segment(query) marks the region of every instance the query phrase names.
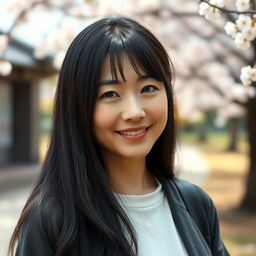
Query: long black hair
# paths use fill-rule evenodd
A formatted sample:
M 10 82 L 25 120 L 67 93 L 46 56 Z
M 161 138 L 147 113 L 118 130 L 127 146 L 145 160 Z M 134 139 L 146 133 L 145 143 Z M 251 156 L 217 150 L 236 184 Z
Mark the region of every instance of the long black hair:
M 51 240 L 55 248 L 56 255 L 76 255 L 77 242 L 83 234 L 80 227 L 85 226 L 88 231 L 96 235 L 102 243 L 94 246 L 104 246 L 105 255 L 127 255 L 131 256 L 137 254 L 137 246 L 136 235 L 128 218 L 117 201 L 111 189 L 110 182 L 100 158 L 93 134 L 93 118 L 95 102 L 98 92 L 98 87 L 103 61 L 108 53 L 110 60 L 112 74 L 115 78 L 118 72 L 123 76 L 122 54 L 126 53 L 134 69 L 139 76 L 141 69 L 147 74 L 156 79 L 164 82 L 168 100 L 168 120 L 165 128 L 146 158 L 147 167 L 151 173 L 161 181 L 165 179 L 174 177 L 173 164 L 175 141 L 175 129 L 172 85 L 173 67 L 165 49 L 151 32 L 134 20 L 125 17 L 111 16 L 100 20 L 85 28 L 74 40 L 68 50 L 60 71 L 55 99 L 52 130 L 50 145 L 43 164 L 40 176 L 23 210 L 10 242 L 9 254 L 13 254 L 14 248 L 25 222 L 29 217 L 32 211 L 37 211 L 38 223 L 43 215 L 50 210 L 50 214 L 47 214 L 47 221 L 50 226 Z M 129 233 L 131 243 L 123 233 L 124 228 Z

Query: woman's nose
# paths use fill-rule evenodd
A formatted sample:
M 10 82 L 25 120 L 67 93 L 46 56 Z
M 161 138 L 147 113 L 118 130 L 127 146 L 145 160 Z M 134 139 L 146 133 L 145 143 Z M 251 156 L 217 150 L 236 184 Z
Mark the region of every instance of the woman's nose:
M 133 121 L 138 121 L 144 117 L 145 117 L 145 113 L 144 109 L 142 105 L 138 100 L 133 97 L 126 101 L 122 112 L 122 119 L 126 121 L 130 120 Z

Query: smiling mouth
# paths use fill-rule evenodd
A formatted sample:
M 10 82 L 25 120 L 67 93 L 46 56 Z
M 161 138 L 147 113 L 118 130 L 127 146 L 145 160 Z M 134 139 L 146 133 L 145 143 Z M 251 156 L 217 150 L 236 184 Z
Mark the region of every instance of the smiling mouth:
M 135 131 L 121 131 L 117 132 L 121 134 L 121 135 L 134 136 L 139 135 L 145 133 L 146 129 L 146 128 L 143 129 Z
M 147 131 L 151 126 L 152 125 L 148 126 L 143 126 L 135 128 L 130 128 L 118 131 L 115 132 L 117 133 L 123 137 L 130 140 L 140 140 L 144 138 L 147 133 Z

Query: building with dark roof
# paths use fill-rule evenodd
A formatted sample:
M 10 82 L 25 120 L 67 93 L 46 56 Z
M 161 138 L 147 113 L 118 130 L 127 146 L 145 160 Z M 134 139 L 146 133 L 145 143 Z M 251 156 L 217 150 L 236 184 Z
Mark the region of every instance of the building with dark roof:
M 34 49 L 21 42 L 14 39 L 9 45 L 5 53 L 5 58 L 13 64 L 13 70 L 9 76 L 0 76 L 0 166 L 3 166 L 20 163 L 33 163 L 38 162 L 39 158 L 39 86 L 38 86 L 41 79 L 54 74 L 58 71 L 53 67 L 51 58 L 48 57 L 43 60 L 38 60 L 34 58 L 33 53 Z

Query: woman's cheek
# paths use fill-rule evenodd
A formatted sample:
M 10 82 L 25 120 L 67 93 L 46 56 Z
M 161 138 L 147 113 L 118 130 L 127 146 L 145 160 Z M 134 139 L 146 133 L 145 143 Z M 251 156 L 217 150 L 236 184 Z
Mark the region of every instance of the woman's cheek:
M 100 104 L 100 103 L 97 105 L 96 106 L 94 114 L 94 127 L 97 129 L 108 128 L 112 126 L 114 124 L 117 114 L 114 107 L 107 104 Z

